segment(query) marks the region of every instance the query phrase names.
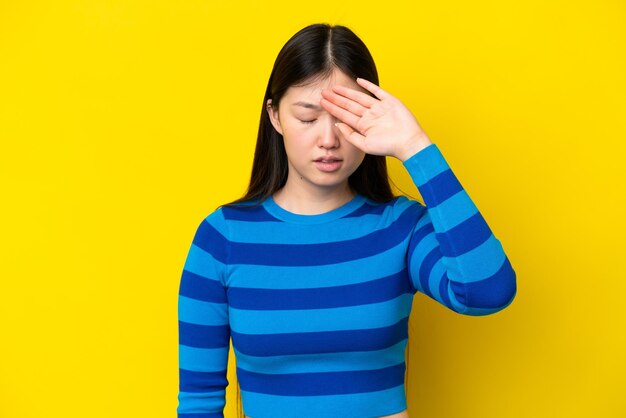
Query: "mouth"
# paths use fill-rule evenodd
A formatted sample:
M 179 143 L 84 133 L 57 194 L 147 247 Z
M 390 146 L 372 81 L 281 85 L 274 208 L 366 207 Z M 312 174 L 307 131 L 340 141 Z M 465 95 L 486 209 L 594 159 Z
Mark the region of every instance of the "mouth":
M 320 171 L 325 172 L 333 172 L 339 170 L 342 164 L 342 161 L 343 160 L 331 157 L 329 158 L 321 158 L 314 160 L 315 165 Z

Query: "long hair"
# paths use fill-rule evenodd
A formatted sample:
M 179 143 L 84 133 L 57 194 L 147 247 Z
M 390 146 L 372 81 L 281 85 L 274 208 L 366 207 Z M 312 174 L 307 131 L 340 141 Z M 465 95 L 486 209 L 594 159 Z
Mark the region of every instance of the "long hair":
M 268 99 L 272 99 L 272 104 L 277 110 L 283 96 L 289 87 L 304 85 L 313 81 L 326 79 L 337 68 L 353 79 L 360 77 L 379 85 L 378 74 L 375 63 L 368 49 L 361 39 L 351 30 L 345 26 L 317 23 L 303 28 L 290 38 L 279 52 L 273 67 L 262 103 L 259 128 L 249 185 L 244 196 L 224 205 L 232 205 L 255 200 L 257 204 L 284 186 L 288 175 L 288 161 L 282 137 L 272 125 L 266 108 Z M 395 197 L 390 187 L 385 156 L 366 154 L 361 164 L 348 178 L 348 182 L 352 189 L 375 201 L 387 202 Z
M 282 137 L 272 125 L 266 108 L 268 99 L 272 99 L 272 104 L 277 110 L 283 97 L 290 86 L 299 86 L 327 78 L 337 68 L 353 79 L 360 77 L 379 85 L 379 79 L 375 63 L 368 49 L 361 39 L 350 29 L 344 26 L 319 23 L 307 26 L 300 30 L 287 41 L 278 54 L 273 67 L 262 103 L 259 127 L 250 180 L 246 193 L 240 198 L 221 206 L 235 205 L 247 202 L 258 204 L 285 185 L 288 174 L 288 161 Z M 390 186 L 385 156 L 366 154 L 361 164 L 348 178 L 349 185 L 357 192 L 377 202 L 388 202 L 395 197 Z M 237 381 L 237 413 L 240 418 L 244 416 L 239 383 Z M 408 370 L 408 340 L 405 355 Z M 408 389 L 408 372 L 405 378 L 405 384 Z

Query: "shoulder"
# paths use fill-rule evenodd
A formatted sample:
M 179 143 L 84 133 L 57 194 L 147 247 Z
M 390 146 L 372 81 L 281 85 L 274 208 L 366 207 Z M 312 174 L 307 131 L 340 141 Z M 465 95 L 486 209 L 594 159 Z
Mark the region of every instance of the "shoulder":
M 393 204 L 393 208 L 397 210 L 403 210 L 409 207 L 423 207 L 422 203 L 414 199 L 408 197 L 404 195 L 399 195 L 401 196 L 397 196 L 392 200 Z
M 266 220 L 275 220 L 265 209 L 261 203 L 252 201 L 242 203 L 221 205 L 203 218 L 200 223 L 199 229 L 210 227 L 216 230 L 223 236 L 228 237 L 230 229 L 235 228 L 243 222 L 254 222 Z
M 193 238 L 194 243 L 205 242 L 217 239 L 218 237 L 220 241 L 227 239 L 229 227 L 223 212 L 222 207 L 219 207 L 200 219 L 196 225 L 196 229 L 194 239 Z
M 250 201 L 228 205 L 222 205 L 218 210 L 220 211 L 223 218 L 226 222 L 235 221 L 248 221 L 252 222 L 277 220 L 267 212 L 262 201 L 254 200 L 256 201 Z
M 400 195 L 395 197 L 391 202 L 391 210 L 395 217 L 399 217 L 403 214 L 411 213 L 415 213 L 419 214 L 426 209 L 424 205 L 420 202 L 404 195 Z
M 420 202 L 403 195 L 399 195 L 386 202 L 376 201 L 368 198 L 362 206 L 354 212 L 346 217 L 359 217 L 372 220 L 376 222 L 381 222 L 386 225 L 391 225 L 402 218 L 402 222 L 409 222 L 420 218 L 425 210 L 425 208 Z
M 427 212 L 426 207 L 420 202 L 404 195 L 400 195 L 395 197 L 390 203 L 389 212 L 389 216 L 394 223 L 397 222 L 403 225 L 415 225 Z
M 414 206 L 418 207 L 423 205 L 419 202 L 404 195 L 398 195 L 387 201 L 377 201 L 370 198 L 365 198 L 364 204 L 356 211 L 351 214 L 351 216 L 366 214 L 372 214 L 376 213 L 381 214 L 397 211 L 403 211 L 410 207 Z

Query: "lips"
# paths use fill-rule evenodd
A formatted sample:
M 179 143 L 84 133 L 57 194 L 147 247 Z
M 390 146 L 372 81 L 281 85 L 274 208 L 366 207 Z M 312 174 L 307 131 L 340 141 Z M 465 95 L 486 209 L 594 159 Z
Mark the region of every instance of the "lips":
M 323 172 L 331 173 L 339 170 L 343 164 L 341 159 L 337 159 L 336 157 L 322 157 L 314 161 L 316 168 Z
M 324 156 L 326 157 L 321 157 L 314 160 L 316 162 L 331 162 L 342 161 L 340 158 L 332 156 Z

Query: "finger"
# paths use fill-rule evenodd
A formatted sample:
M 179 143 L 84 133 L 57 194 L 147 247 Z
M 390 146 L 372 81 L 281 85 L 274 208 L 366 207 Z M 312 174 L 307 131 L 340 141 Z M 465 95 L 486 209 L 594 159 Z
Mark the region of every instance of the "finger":
M 377 85 L 365 79 L 361 78 L 357 78 L 356 81 L 357 83 L 375 95 L 380 99 L 384 99 L 392 97 L 389 93 L 384 90 Z
M 335 93 L 329 90 L 322 90 L 321 95 L 327 100 L 345 109 L 358 116 L 362 116 L 366 108 L 360 104 L 350 99 Z
M 353 145 L 363 151 L 367 153 L 367 141 L 365 141 L 365 137 L 360 134 L 349 126 L 343 123 L 338 122 L 336 125 L 345 139 Z
M 360 117 L 354 114 L 349 111 L 344 109 L 328 100 L 324 98 L 320 99 L 320 103 L 329 113 L 337 118 L 341 121 L 349 125 L 353 128 L 356 128 L 358 121 Z
M 337 93 L 360 104 L 362 106 L 369 108 L 374 104 L 379 101 L 375 98 L 363 92 L 340 85 L 336 85 L 332 87 L 333 92 Z

